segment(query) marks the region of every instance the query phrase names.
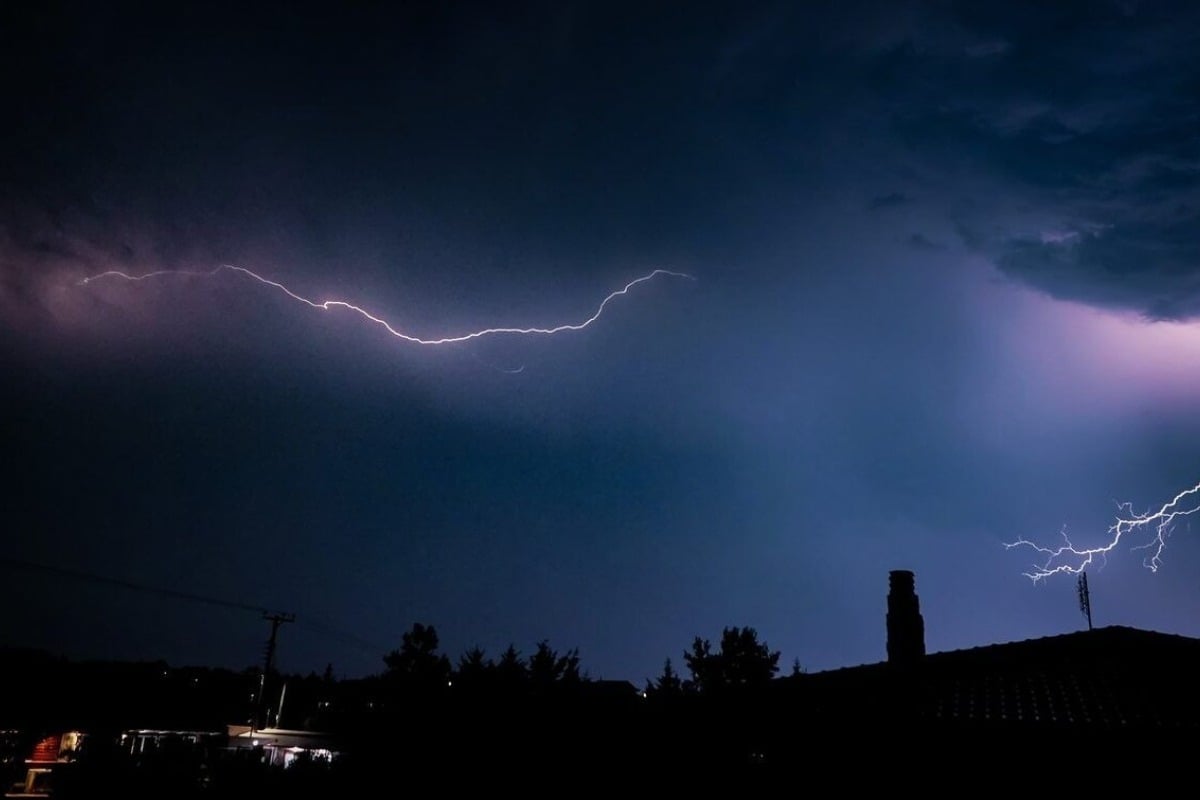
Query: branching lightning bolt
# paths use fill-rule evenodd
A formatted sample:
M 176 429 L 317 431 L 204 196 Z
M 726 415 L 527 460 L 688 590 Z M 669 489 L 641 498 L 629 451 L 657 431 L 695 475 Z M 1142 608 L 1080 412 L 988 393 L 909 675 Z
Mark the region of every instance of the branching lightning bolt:
M 629 282 L 603 299 L 593 314 L 581 322 L 560 324 L 550 327 L 493 327 L 452 336 L 428 339 L 403 332 L 384 319 L 369 312 L 362 307 L 344 300 L 315 301 L 296 293 L 280 282 L 269 279 L 243 267 L 225 264 L 208 271 L 160 270 L 139 275 L 112 270 L 82 279 L 78 284 L 85 285 L 104 279 L 120 279 L 132 282 L 173 275 L 212 277 L 223 271 L 235 272 L 280 291 L 289 297 L 312 308 L 321 310 L 346 309 L 383 328 L 392 336 L 407 342 L 420 345 L 443 345 L 459 343 L 494 335 L 549 335 L 582 330 L 599 319 L 610 302 L 629 293 L 634 287 L 660 276 L 666 276 L 694 280 L 692 275 L 663 269 L 656 269 Z
M 1134 512 L 1130 503 L 1118 504 L 1120 512 L 1108 530 L 1109 539 L 1106 544 L 1090 548 L 1078 548 L 1071 541 L 1064 528 L 1061 534 L 1064 543 L 1056 547 L 1044 547 L 1024 539 L 1005 544 L 1005 548 L 1028 547 L 1045 556 L 1045 560 L 1025 573 L 1034 583 L 1060 573 L 1079 574 L 1099 558 L 1102 563 L 1127 535 L 1150 534 L 1150 540 L 1130 548 L 1151 551 L 1144 559 L 1143 565 L 1155 573 L 1162 564 L 1161 556 L 1169 536 L 1181 518 L 1200 513 L 1200 483 L 1193 487 L 1182 491 L 1156 511 Z

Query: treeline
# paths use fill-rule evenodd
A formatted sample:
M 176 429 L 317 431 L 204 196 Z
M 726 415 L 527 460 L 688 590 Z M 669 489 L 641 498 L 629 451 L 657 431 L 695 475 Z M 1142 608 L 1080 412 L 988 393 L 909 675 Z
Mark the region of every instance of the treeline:
M 697 636 L 682 657 L 683 673 L 677 672 L 674 659 L 667 659 L 661 674 L 637 687 L 625 681 L 595 681 L 586 673 L 578 649 L 557 650 L 547 639 L 536 643 L 527 655 L 512 644 L 495 656 L 473 646 L 453 661 L 442 651 L 435 626 L 417 623 L 402 636 L 399 648 L 383 655 L 381 673 L 363 678 L 337 680 L 332 663 L 321 673 L 267 675 L 264 698 L 259 698 L 261 670 L 256 667 L 234 670 L 199 667 L 172 667 L 164 662 L 120 662 L 74 661 L 35 650 L 0 649 L 0 726 L 37 732 L 76 728 L 107 731 L 134 728 L 221 730 L 227 725 L 255 721 L 256 725 L 316 729 L 333 724 L 344 714 L 375 713 L 450 697 L 463 697 L 475 702 L 489 698 L 564 698 L 571 694 L 617 700 L 627 695 L 651 701 L 766 685 L 778 672 L 779 653 L 760 641 L 754 628 L 727 627 L 715 643 Z M 265 709 L 269 717 L 253 719 Z
M 495 658 L 477 646 L 467 650 L 454 662 L 439 649 L 439 638 L 435 626 L 417 623 L 402 638 L 401 646 L 384 656 L 385 671 L 378 676 L 344 683 L 351 691 L 348 696 L 375 708 L 390 695 L 399 693 L 407 703 L 414 695 L 463 694 L 539 694 L 577 690 L 596 684 L 582 668 L 578 648 L 559 652 L 547 640 L 539 641 L 527 658 L 512 643 Z M 753 627 L 726 627 L 717 643 L 696 636 L 690 649 L 681 654 L 687 675 L 677 673 L 673 660 L 668 658 L 659 677 L 647 680 L 640 692 L 643 698 L 651 699 L 713 694 L 765 686 L 778 674 L 780 653 L 759 640 Z M 634 685 L 625 681 L 604 681 L 614 693 L 621 683 L 636 691 Z M 793 665 L 793 674 L 801 671 L 798 663 Z
M 775 680 L 780 654 L 760 641 L 754 628 L 726 628 L 715 642 L 698 637 L 681 656 L 683 675 L 667 659 L 661 674 L 639 688 L 627 681 L 597 680 L 587 674 L 577 649 L 558 649 L 543 639 L 526 655 L 513 644 L 494 656 L 475 646 L 453 660 L 442 651 L 435 627 L 418 623 L 402 636 L 399 647 L 383 656 L 381 673 L 364 678 L 336 680 L 332 665 L 320 675 L 267 675 L 261 697 L 258 670 L 177 670 L 160 663 L 114 665 L 25 656 L 26 669 L 7 670 L 6 697 L 27 696 L 20 719 L 6 720 L 38 736 L 78 727 L 91 734 L 77 760 L 56 776 L 61 797 L 92 796 L 112 790 L 129 797 L 340 796 L 357 793 L 372 796 L 395 781 L 410 787 L 438 780 L 457 786 L 496 786 L 550 774 L 631 779 L 652 775 L 762 775 L 787 739 L 766 723 L 790 688 Z M 133 753 L 121 749 L 119 732 L 130 729 L 217 730 L 263 716 L 268 725 L 325 732 L 339 753 L 331 760 L 302 758 L 288 771 L 269 766 L 257 751 L 185 748 Z M 4 771 L 10 781 L 18 778 L 19 761 Z M 0 717 L 18 706 L 0 704 Z
M 767 773 L 770 751 L 789 741 L 762 722 L 778 707 L 773 698 L 789 691 L 776 680 L 780 653 L 769 648 L 752 627 L 727 627 L 715 642 L 698 636 L 681 655 L 684 674 L 678 674 L 671 659 L 666 660 L 661 674 L 639 686 L 623 680 L 600 680 L 589 677 L 577 648 L 560 650 L 544 639 L 526 656 L 513 643 L 494 656 L 475 646 L 453 659 L 442 651 L 435 627 L 416 623 L 403 637 L 399 647 L 384 656 L 384 672 L 372 677 L 338 683 L 336 695 L 307 723 L 310 727 L 346 737 L 348 753 L 337 763 L 340 774 L 371 775 L 380 764 L 437 765 L 463 781 L 478 775 L 489 775 L 489 786 L 501 778 L 524 779 L 552 770 L 556 775 L 628 777 Z

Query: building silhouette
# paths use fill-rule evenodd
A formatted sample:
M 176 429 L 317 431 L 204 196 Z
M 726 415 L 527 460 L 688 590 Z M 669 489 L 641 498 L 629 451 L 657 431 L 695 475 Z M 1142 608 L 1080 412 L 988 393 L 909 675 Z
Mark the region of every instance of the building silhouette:
M 99 786 L 131 792 L 141 784 L 173 797 L 199 780 L 214 781 L 211 797 L 225 790 L 266 797 L 264 786 L 284 787 L 277 796 L 295 796 L 296 787 L 337 789 L 343 797 L 415 770 L 488 785 L 498 774 L 517 780 L 542 775 L 549 765 L 573 775 L 602 775 L 628 782 L 651 778 L 709 786 L 714 778 L 764 779 L 764 787 L 835 769 L 839 786 L 885 774 L 896 788 L 928 787 L 939 775 L 958 790 L 978 792 L 986 777 L 1059 759 L 1060 777 L 1079 778 L 1078 766 L 1101 764 L 1109 774 L 1152 766 L 1159 773 L 1191 762 L 1164 759 L 1176 737 L 1188 743 L 1200 729 L 1200 639 L 1119 626 L 927 654 L 915 576 L 907 569 L 890 572 L 885 621 L 887 659 L 878 663 L 778 678 L 761 683 L 651 695 L 623 681 L 576 681 L 551 685 L 398 682 L 379 677 L 339 682 L 317 678 L 290 679 L 288 728 L 260 728 L 239 724 L 258 674 L 169 668 L 161 664 L 72 663 L 14 651 L 0 651 L 8 679 L 0 683 L 0 727 L 23 731 L 5 748 L 4 779 L 11 797 L 47 793 L 53 785 L 82 787 L 83 795 Z
M 1200 639 L 1121 626 L 1110 626 L 1040 638 L 927 654 L 913 572 L 893 571 L 887 603 L 887 661 L 779 679 L 782 694 L 818 728 L 851 732 L 905 731 L 905 735 L 942 734 L 957 736 L 1048 733 L 1146 734 L 1200 730 Z

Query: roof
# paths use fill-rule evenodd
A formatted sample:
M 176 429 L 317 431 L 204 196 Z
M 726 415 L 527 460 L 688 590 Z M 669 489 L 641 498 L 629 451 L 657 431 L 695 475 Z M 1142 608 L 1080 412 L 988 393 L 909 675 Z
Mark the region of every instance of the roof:
M 945 726 L 1076 728 L 1119 730 L 1123 729 L 1200 728 L 1200 688 L 1194 679 L 1200 669 L 1200 639 L 1117 626 L 1094 630 L 932 654 L 909 665 L 882 663 L 816 673 L 789 680 L 806 696 L 812 712 L 831 721 L 888 717 Z
M 332 748 L 336 746 L 337 737 L 329 732 L 274 728 L 251 729 L 247 726 L 231 725 L 229 729 L 229 744 L 233 747 L 253 747 L 262 746 L 316 748 Z

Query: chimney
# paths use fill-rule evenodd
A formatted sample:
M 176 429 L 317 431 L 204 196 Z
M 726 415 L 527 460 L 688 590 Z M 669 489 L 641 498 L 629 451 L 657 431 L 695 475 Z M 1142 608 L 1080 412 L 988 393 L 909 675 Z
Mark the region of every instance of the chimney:
M 925 655 L 924 624 L 919 608 L 919 600 L 915 592 L 914 573 L 908 570 L 894 570 L 889 573 L 889 586 L 887 620 L 887 646 L 888 662 L 894 664 L 907 664 L 918 660 Z

